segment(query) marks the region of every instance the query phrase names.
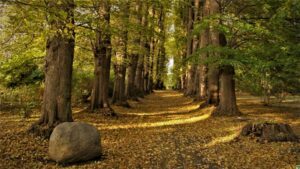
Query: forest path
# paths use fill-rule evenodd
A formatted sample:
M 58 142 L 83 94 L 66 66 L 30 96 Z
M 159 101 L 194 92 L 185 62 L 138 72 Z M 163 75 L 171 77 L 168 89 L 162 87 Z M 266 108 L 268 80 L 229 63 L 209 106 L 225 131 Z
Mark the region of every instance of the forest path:
M 259 103 L 259 99 L 244 97 L 238 99 L 239 108 L 245 115 L 242 119 L 234 117 L 227 117 L 213 118 L 209 116 L 213 108 L 198 109 L 200 102 L 194 102 L 193 99 L 184 97 L 179 91 L 156 91 L 137 102 L 129 101 L 131 108 L 113 106 L 114 110 L 118 113 L 118 117 L 107 117 L 100 114 L 81 111 L 82 107 L 74 108 L 74 121 L 84 121 L 97 127 L 101 135 L 101 144 L 103 151 L 103 157 L 95 161 L 71 165 L 64 168 L 75 168 L 132 169 L 150 168 L 157 169 L 195 169 L 202 168 L 206 169 L 221 168 L 290 168 L 296 165 L 299 154 L 299 143 L 274 143 L 262 144 L 247 138 L 235 139 L 241 129 L 246 123 L 269 120 L 291 124 L 296 133 L 300 136 L 299 109 L 291 108 L 266 107 Z M 46 168 L 63 168 L 48 159 L 48 141 L 35 137 L 26 133 L 26 129 L 39 117 L 40 113 L 38 109 L 30 118 L 23 119 L 20 115 L 7 112 L 0 112 L 0 168 Z
M 292 146 L 284 143 L 278 144 L 279 148 L 273 145 L 265 145 L 255 144 L 250 140 L 245 140 L 238 142 L 234 141 L 241 129 L 247 122 L 273 118 L 279 121 L 287 121 L 286 116 L 278 113 L 272 109 L 259 106 L 256 100 L 249 102 L 244 98 L 239 104 L 241 110 L 249 115 L 249 119 L 244 121 L 237 118 L 221 117 L 223 118 L 211 118 L 212 107 L 200 110 L 198 108 L 201 102 L 195 102 L 192 98 L 184 97 L 183 94 L 177 91 L 166 90 L 164 91 L 155 91 L 151 94 L 146 96 L 138 101 L 129 101 L 131 108 L 127 108 L 115 106 L 112 108 L 119 114 L 118 118 L 112 118 L 100 116 L 96 114 L 74 114 L 75 119 L 88 122 L 97 127 L 102 135 L 102 143 L 104 151 L 105 159 L 98 163 L 99 167 L 108 168 L 187 168 L 191 169 L 196 168 L 224 168 L 223 165 L 235 168 L 242 168 L 241 164 L 250 169 L 254 166 L 262 166 L 259 168 L 264 168 L 264 164 L 269 167 L 274 165 L 274 160 L 279 161 L 277 165 L 280 168 L 290 162 L 281 159 L 288 159 L 279 153 L 284 149 L 287 149 Z M 295 160 L 295 156 L 287 156 L 291 159 Z M 255 158 L 260 155 L 261 161 Z M 260 112 L 259 117 L 257 112 Z
M 210 109 L 198 110 L 200 103 L 195 101 L 191 98 L 185 97 L 179 91 L 165 90 L 163 91 L 155 91 L 151 94 L 146 96 L 138 101 L 129 101 L 131 108 L 127 108 L 116 106 L 112 106 L 119 116 L 115 119 L 111 118 L 97 119 L 96 115 L 91 115 L 93 119 L 92 124 L 98 128 L 103 135 L 102 141 L 106 159 L 100 164 L 105 168 L 122 168 L 121 166 L 127 166 L 123 168 L 200 168 L 200 166 L 205 168 L 217 166 L 218 165 L 204 160 L 199 148 L 194 147 L 209 142 L 209 138 L 200 137 L 196 137 L 197 133 L 197 129 L 193 127 L 193 123 L 204 121 L 210 117 Z M 91 117 L 84 115 L 80 115 L 81 120 L 86 117 L 89 122 Z M 203 126 L 203 130 L 207 127 Z M 191 127 L 190 129 L 185 127 Z

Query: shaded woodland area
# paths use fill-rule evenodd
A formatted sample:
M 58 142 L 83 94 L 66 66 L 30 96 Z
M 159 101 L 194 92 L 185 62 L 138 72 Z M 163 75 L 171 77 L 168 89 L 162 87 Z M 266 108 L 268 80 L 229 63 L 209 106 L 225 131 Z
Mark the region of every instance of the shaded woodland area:
M 300 29 L 300 0 L 105 0 L 0 0 L 0 168 L 208 168 L 294 168 L 300 164 Z M 68 147 L 59 147 L 64 144 Z

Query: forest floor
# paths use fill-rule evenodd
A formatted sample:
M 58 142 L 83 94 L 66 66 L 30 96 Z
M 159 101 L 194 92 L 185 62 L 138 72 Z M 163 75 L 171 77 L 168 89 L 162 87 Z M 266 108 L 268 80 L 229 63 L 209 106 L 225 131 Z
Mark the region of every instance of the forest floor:
M 129 101 L 132 108 L 112 107 L 120 115 L 116 117 L 105 117 L 101 115 L 89 113 L 81 107 L 74 108 L 73 118 L 77 121 L 87 122 L 98 128 L 101 134 L 101 140 L 103 151 L 102 158 L 88 162 L 64 166 L 59 165 L 49 160 L 47 153 L 48 141 L 29 135 L 25 131 L 39 117 L 38 110 L 28 118 L 23 118 L 18 114 L 10 111 L 0 110 L 0 168 L 71 168 L 102 168 L 109 169 L 114 168 L 118 169 L 128 168 L 133 169 L 146 168 L 161 169 L 168 168 L 172 169 L 215 168 L 235 168 L 239 169 L 246 168 L 253 169 L 288 168 L 295 169 L 296 164 L 300 165 L 300 148 L 299 143 L 284 142 L 280 143 L 261 143 L 249 138 L 237 138 L 242 127 L 249 122 L 259 122 L 263 121 L 282 122 L 290 124 L 298 136 L 300 136 L 300 108 L 296 106 L 277 106 L 267 107 L 262 105 L 257 98 L 243 95 L 238 98 L 238 104 L 241 111 L 244 115 L 240 117 L 209 117 L 213 108 L 198 109 L 200 102 L 195 102 L 190 98 L 183 97 L 181 93 L 174 91 L 156 91 L 152 94 L 147 96 L 139 101 Z

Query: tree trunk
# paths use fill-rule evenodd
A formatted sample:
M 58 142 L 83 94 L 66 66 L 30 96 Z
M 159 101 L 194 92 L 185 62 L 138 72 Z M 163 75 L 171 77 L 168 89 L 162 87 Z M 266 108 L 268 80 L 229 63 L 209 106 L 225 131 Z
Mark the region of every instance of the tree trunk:
M 184 92 L 185 91 L 187 87 L 186 80 L 186 62 L 185 64 L 186 56 L 186 49 L 182 55 L 181 62 L 182 60 L 182 65 L 181 78 L 180 76 L 181 80 L 180 78 L 181 84 L 181 90 Z
M 116 60 L 120 60 L 120 62 L 117 62 L 115 66 L 115 77 L 114 90 L 112 99 L 112 103 L 116 104 L 120 106 L 130 107 L 127 101 L 125 90 L 126 70 L 126 63 L 128 51 L 127 52 L 128 44 L 128 25 L 129 21 L 130 1 L 126 1 L 124 5 L 123 13 L 122 22 L 122 26 L 124 26 L 121 39 L 122 52 L 121 54 L 116 56 L 116 57 L 120 57 L 120 58 Z
M 94 81 L 92 94 L 91 101 L 91 110 L 100 112 L 106 115 L 116 115 L 110 107 L 108 97 L 108 92 L 110 72 L 111 56 L 111 34 L 108 29 L 110 25 L 110 2 L 108 0 L 100 2 L 102 3 L 99 6 L 99 19 L 100 17 L 98 29 L 96 33 L 96 38 L 95 42 L 93 46 L 94 54 Z M 104 27 L 107 28 L 105 32 L 103 31 Z
M 230 116 L 239 115 L 241 114 L 238 109 L 237 107 L 236 100 L 235 90 L 234 73 L 234 68 L 231 66 L 223 66 L 221 70 L 220 81 L 220 100 L 219 104 L 217 108 L 213 113 L 214 116 Z
M 202 64 L 200 65 L 199 66 L 199 100 L 202 100 L 207 98 L 207 72 L 208 70 L 206 65 Z M 203 58 L 205 57 L 204 55 Z
M 151 53 L 150 51 L 151 55 L 150 66 L 148 84 L 148 90 L 151 94 L 153 91 L 153 81 L 154 65 L 155 49 L 155 38 L 153 34 L 153 37 L 151 39 L 151 43 L 150 48 L 151 46 Z M 153 15 L 155 15 L 155 11 L 153 7 Z
M 144 97 L 144 78 L 145 74 L 144 69 L 145 54 L 140 54 L 138 61 L 137 69 L 136 73 L 135 82 L 136 93 L 138 97 Z M 148 29 L 148 17 L 149 11 L 148 13 L 149 7 L 148 1 L 147 3 L 146 1 L 146 6 L 142 19 L 142 26 L 144 29 Z M 143 50 L 146 46 L 147 44 L 147 38 L 143 37 L 145 38 L 141 38 L 140 45 L 140 46 Z
M 127 81 L 126 94 L 127 98 L 136 99 L 137 99 L 136 88 L 135 81 L 138 64 L 138 62 L 140 50 L 135 51 L 129 57 L 130 62 L 129 60 L 128 73 Z M 136 13 L 135 23 L 140 26 L 142 26 L 143 23 L 142 18 L 143 20 L 142 13 L 142 4 L 140 0 L 138 0 L 136 3 Z M 134 36 L 134 44 L 137 46 L 139 46 L 141 42 L 142 31 L 140 30 L 138 30 L 137 36 Z
M 135 84 L 136 94 L 138 97 L 142 97 L 144 96 L 143 85 L 143 74 L 144 60 L 144 56 L 142 53 L 139 57 L 138 62 L 136 73 L 135 80 Z
M 193 38 L 192 34 L 194 17 L 193 18 L 194 13 L 193 10 L 194 4 L 193 6 L 192 0 L 189 0 L 188 9 L 188 14 L 187 31 L 187 44 L 186 46 L 187 50 L 186 54 L 186 58 L 190 57 L 190 56 L 193 52 Z M 193 79 L 194 73 L 194 64 L 189 62 L 187 65 L 187 69 L 185 73 L 186 75 L 186 89 L 183 93 L 187 96 L 189 96 L 193 94 L 193 83 L 194 77 Z
M 150 39 L 148 36 L 145 44 L 146 53 L 144 57 L 145 57 L 144 64 L 144 80 L 143 78 L 144 83 L 143 87 L 144 91 L 144 93 L 149 94 L 150 92 L 149 88 L 148 87 L 150 79 L 150 53 L 151 55 L 150 51 L 151 47 L 150 46 Z
M 208 69 L 208 95 L 206 105 L 213 105 L 217 106 L 219 102 L 219 66 L 215 63 L 210 63 Z M 207 2 L 206 0 L 205 8 L 204 13 L 205 11 L 205 16 L 213 15 L 219 13 L 220 11 L 220 7 L 218 3 L 214 0 L 208 0 Z M 220 46 L 220 35 L 218 31 L 214 28 L 210 28 L 209 32 L 210 42 L 212 46 Z M 211 52 L 209 57 L 215 57 L 215 58 L 219 57 L 220 53 L 216 52 Z
M 199 100 L 202 100 L 207 98 L 207 92 L 208 88 L 207 83 L 207 75 L 208 69 L 206 64 L 202 63 L 200 63 L 199 66 Z M 204 48 L 207 47 L 209 40 L 209 30 L 207 29 L 201 34 L 200 38 L 200 48 Z M 208 53 L 207 52 L 203 52 L 200 56 L 200 60 L 204 61 L 208 57 Z
M 62 122 L 73 121 L 72 116 L 71 102 L 72 76 L 72 69 L 74 53 L 75 40 L 75 36 L 74 29 L 67 26 L 67 24 L 74 24 L 74 16 L 73 11 L 75 6 L 73 0 L 64 0 L 60 4 L 53 2 L 48 4 L 50 8 L 60 11 L 66 12 L 67 17 L 62 22 L 61 17 L 53 16 L 53 20 L 49 23 L 51 28 L 55 34 L 50 36 L 47 41 L 46 49 L 45 66 L 45 88 L 43 97 L 42 114 L 38 122 L 32 125 L 29 131 L 37 135 L 49 138 L 55 126 Z M 62 30 L 67 30 L 66 32 L 62 33 L 61 29 Z
M 239 115 L 241 114 L 237 108 L 235 90 L 234 71 L 234 67 L 230 65 L 224 65 L 221 70 L 220 81 L 220 87 L 221 85 L 220 92 L 220 100 L 219 104 L 217 108 L 213 113 L 214 116 L 230 116 Z M 219 42 L 221 46 L 226 46 L 227 44 L 225 35 L 220 33 L 219 36 Z
M 213 65 L 209 67 L 208 72 L 208 93 L 207 104 L 212 105 L 213 105 L 217 106 L 219 102 L 219 70 L 218 66 L 214 65 Z
M 139 55 L 137 54 L 132 54 L 130 57 L 130 63 L 128 69 L 128 74 L 127 83 L 126 92 L 127 98 L 135 99 L 136 95 L 135 91 L 136 91 L 134 83 L 135 79 L 135 75 L 137 68 L 138 59 Z

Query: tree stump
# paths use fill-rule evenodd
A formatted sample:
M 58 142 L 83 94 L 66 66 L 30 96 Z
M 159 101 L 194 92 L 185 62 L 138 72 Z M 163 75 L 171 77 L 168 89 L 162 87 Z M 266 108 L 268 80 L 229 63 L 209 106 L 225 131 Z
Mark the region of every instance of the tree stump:
M 249 136 L 253 138 L 254 137 L 258 138 L 259 141 L 276 142 L 281 142 L 288 141 L 295 142 L 299 141 L 299 139 L 294 133 L 290 125 L 281 123 L 271 123 L 266 122 L 262 123 L 252 123 L 248 124 L 245 126 L 243 128 L 240 135 L 243 136 Z

